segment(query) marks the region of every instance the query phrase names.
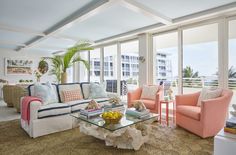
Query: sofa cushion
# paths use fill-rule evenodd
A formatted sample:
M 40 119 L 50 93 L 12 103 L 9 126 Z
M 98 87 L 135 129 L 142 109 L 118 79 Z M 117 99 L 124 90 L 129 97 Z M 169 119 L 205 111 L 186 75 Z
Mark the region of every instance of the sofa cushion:
M 51 83 L 47 82 L 47 83 L 43 85 L 39 83 L 35 83 L 34 86 L 34 96 L 40 98 L 42 100 L 43 104 L 57 103 L 56 102 L 58 101 L 57 94 L 54 90 L 53 85 L 52 87 Z
M 200 118 L 201 108 L 197 106 L 189 106 L 179 105 L 181 106 L 177 106 L 177 112 L 181 114 L 196 120 L 200 120 Z
M 75 101 L 75 100 L 79 100 L 83 99 L 81 92 L 79 89 L 75 89 L 77 90 L 63 91 L 64 102 Z
M 136 100 L 136 101 L 140 101 L 143 102 L 147 109 L 154 109 L 155 107 L 155 101 L 154 100 L 142 99 L 140 100 Z M 134 102 L 135 102 L 135 101 L 134 101 Z
M 85 100 L 80 100 L 67 102 L 68 105 L 71 106 L 71 110 L 72 114 L 74 112 L 78 112 L 82 109 L 86 109 L 85 108 L 92 99 L 87 99 Z M 99 99 L 93 99 L 96 101 L 102 106 L 103 104 L 108 102 L 109 98 L 101 98 Z
M 62 103 L 51 103 L 53 104 L 49 104 L 40 106 L 40 109 L 38 111 L 38 119 L 40 119 L 44 118 L 57 116 L 64 115 L 71 113 L 71 107 L 69 105 Z
M 91 83 L 90 86 L 90 94 L 89 98 L 92 99 L 102 98 L 106 98 L 108 97 L 105 89 L 106 88 L 105 83 L 97 84 L 99 83 Z
M 142 88 L 141 100 L 142 99 L 155 100 L 157 92 L 159 91 L 159 87 L 155 85 L 151 86 L 147 86 L 145 84 Z
M 88 99 L 90 95 L 90 83 L 82 83 L 81 86 L 83 94 L 84 99 Z
M 213 99 L 221 96 L 223 89 L 219 88 L 215 89 L 210 89 L 205 87 L 203 88 L 202 89 L 202 90 L 198 99 L 197 106 L 201 106 L 201 101 L 211 99 Z
M 28 92 L 29 96 L 35 96 L 35 92 L 34 89 L 35 91 L 34 84 L 31 85 L 29 85 L 28 88 Z M 56 97 L 56 101 L 58 104 L 59 100 L 57 90 L 57 85 L 55 84 L 51 84 L 52 87 L 54 92 L 55 92 L 56 95 L 57 93 Z M 42 83 L 42 85 L 47 85 L 44 83 Z
M 80 94 L 82 94 L 80 84 L 78 83 L 70 83 L 66 84 L 59 84 L 58 86 L 59 98 L 60 102 L 65 102 L 63 94 L 63 90 L 64 91 L 79 90 L 80 92 Z

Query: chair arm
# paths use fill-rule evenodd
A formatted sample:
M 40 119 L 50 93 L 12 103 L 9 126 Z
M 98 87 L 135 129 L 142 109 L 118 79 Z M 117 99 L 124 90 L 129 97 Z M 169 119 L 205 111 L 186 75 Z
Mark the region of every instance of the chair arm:
M 181 105 L 190 105 L 195 106 L 197 103 L 200 93 L 201 92 L 196 92 L 198 93 L 187 94 L 181 95 L 177 95 L 175 96 L 176 102 L 176 106 Z
M 202 101 L 201 106 L 201 120 L 203 124 L 203 125 L 212 126 L 210 125 L 214 126 L 218 124 L 215 123 L 217 123 L 223 127 L 227 114 L 228 108 L 231 98 L 230 96 L 221 96 L 221 97 L 213 99 L 205 100 Z
M 142 88 L 139 88 L 137 89 L 132 92 L 128 92 L 127 96 L 128 100 L 127 98 L 128 103 L 128 107 L 131 107 L 132 106 L 132 102 L 135 100 L 139 100 L 141 96 L 142 90 Z
M 41 104 L 42 106 L 42 103 L 38 101 L 32 101 L 30 104 L 30 121 L 38 119 L 38 109 L 39 111 Z M 22 97 L 21 100 L 21 105 L 20 103 L 21 106 L 21 110 L 22 108 L 22 101 L 24 97 Z

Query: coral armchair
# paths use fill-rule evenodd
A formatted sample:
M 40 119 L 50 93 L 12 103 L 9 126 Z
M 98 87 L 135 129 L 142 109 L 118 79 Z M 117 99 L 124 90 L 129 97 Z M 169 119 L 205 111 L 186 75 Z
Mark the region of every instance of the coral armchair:
M 159 90 L 156 94 L 155 100 L 147 99 L 141 99 L 142 89 L 142 87 L 139 88 L 132 92 L 128 92 L 128 107 L 132 107 L 132 104 L 136 101 L 138 100 L 143 102 L 147 109 L 148 109 L 152 112 L 155 113 L 159 113 L 159 109 L 160 101 L 163 97 L 163 91 L 164 90 L 160 89 Z
M 223 128 L 227 114 L 229 104 L 231 100 L 233 93 L 231 90 L 223 90 L 221 96 L 217 98 L 213 99 L 205 100 L 202 101 L 201 106 L 197 106 L 197 103 L 200 92 L 194 93 L 193 94 L 179 95 L 176 96 L 176 124 L 181 127 L 182 127 L 195 134 L 198 135 L 203 138 L 214 136 Z

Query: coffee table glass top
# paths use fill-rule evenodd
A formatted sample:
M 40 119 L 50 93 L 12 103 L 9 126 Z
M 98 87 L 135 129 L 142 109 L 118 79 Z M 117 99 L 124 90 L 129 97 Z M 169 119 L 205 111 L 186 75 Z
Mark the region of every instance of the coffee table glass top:
M 70 115 L 80 120 L 97 126 L 108 130 L 111 131 L 113 131 L 126 127 L 142 122 L 153 119 L 158 119 L 156 118 L 160 115 L 158 114 L 150 113 L 150 115 L 151 116 L 140 119 L 134 117 L 126 114 L 124 112 L 124 115 L 118 124 L 105 124 L 105 121 L 99 116 L 87 119 L 82 117 L 80 117 L 80 113 L 79 112 L 77 113 L 73 113 Z

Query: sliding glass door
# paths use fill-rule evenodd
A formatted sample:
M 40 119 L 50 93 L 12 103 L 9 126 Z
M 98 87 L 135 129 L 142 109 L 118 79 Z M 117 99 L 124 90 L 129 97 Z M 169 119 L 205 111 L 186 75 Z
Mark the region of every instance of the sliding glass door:
M 153 39 L 153 43 L 154 47 L 153 52 L 154 50 L 153 57 L 153 71 L 154 84 L 159 84 L 160 82 L 164 82 L 165 95 L 167 95 L 167 90 L 172 89 L 174 95 L 178 94 L 178 77 L 179 79 L 178 72 L 178 36 L 177 32 L 171 32 L 173 33 L 169 33 L 161 35 L 155 36 Z
M 182 78 L 183 84 L 183 93 L 190 93 L 200 91 L 202 87 L 218 87 L 218 24 L 212 24 L 210 25 L 206 25 L 183 30 L 183 80 Z
M 91 50 L 90 53 L 90 82 L 98 82 L 100 83 L 101 67 L 101 63 L 100 50 L 99 48 L 97 49 Z
M 106 84 L 106 89 L 108 92 L 112 92 L 117 93 L 117 61 L 117 45 L 110 45 L 112 46 L 108 46 L 104 47 L 104 80 Z
M 126 100 L 126 97 L 127 91 L 132 91 L 138 88 L 139 84 L 138 85 L 139 71 L 139 59 L 138 61 L 139 53 L 139 43 L 136 39 L 136 41 L 132 41 L 124 43 L 121 44 L 121 84 L 121 95 L 123 95 Z
M 228 87 L 233 90 L 234 94 L 232 100 L 232 101 L 229 107 L 229 111 L 231 111 L 233 110 L 232 106 L 233 102 L 235 105 L 236 101 L 236 28 L 235 30 L 236 24 L 236 20 L 233 20 L 229 22 L 229 44 L 228 48 L 229 52 L 228 63 Z

